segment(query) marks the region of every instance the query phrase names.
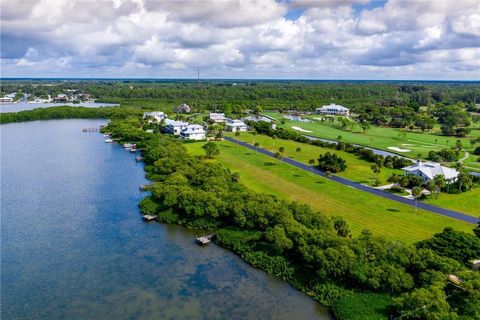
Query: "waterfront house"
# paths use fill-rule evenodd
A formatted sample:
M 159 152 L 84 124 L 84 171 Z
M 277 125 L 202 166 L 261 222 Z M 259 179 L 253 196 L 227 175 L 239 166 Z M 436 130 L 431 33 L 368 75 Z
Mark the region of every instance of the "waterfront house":
M 189 124 L 188 122 L 178 121 L 170 119 L 166 119 L 165 122 L 165 124 L 166 126 L 164 130 L 166 133 L 170 133 L 176 135 L 180 135 L 181 131 L 186 128 Z
M 182 139 L 193 140 L 205 140 L 206 138 L 206 133 L 204 129 L 201 125 L 193 124 L 192 125 L 188 125 L 180 132 L 180 136 Z
M 67 102 L 68 100 L 68 96 L 65 94 L 58 94 L 54 99 L 55 102 Z
M 190 113 L 191 111 L 191 107 L 184 103 L 178 106 L 173 109 L 173 112 L 178 113 Z
M 247 131 L 247 126 L 244 122 L 240 120 L 236 120 L 228 119 L 226 123 L 226 131 L 235 132 L 242 132 Z
M 159 111 L 155 112 L 145 112 L 143 115 L 143 119 L 145 119 L 150 118 L 149 122 L 160 122 L 168 117 L 168 115 L 163 112 Z
M 10 97 L 4 96 L 6 97 L 1 97 L 0 99 L 0 103 L 12 103 L 13 101 L 14 100 Z
M 321 114 L 333 115 L 337 115 L 348 116 L 349 114 L 349 109 L 343 106 L 332 103 L 332 104 L 320 107 L 322 108 L 316 108 L 316 113 Z
M 440 164 L 432 162 L 426 162 L 418 161 L 418 162 L 410 166 L 402 168 L 406 175 L 413 175 L 421 177 L 424 182 L 427 182 L 434 179 L 436 175 L 440 175 L 444 177 L 447 183 L 451 183 L 456 181 L 458 177 L 459 172 L 454 169 L 442 166 Z
M 225 123 L 227 120 L 224 113 L 210 113 L 209 117 L 210 121 L 211 121 L 215 123 Z

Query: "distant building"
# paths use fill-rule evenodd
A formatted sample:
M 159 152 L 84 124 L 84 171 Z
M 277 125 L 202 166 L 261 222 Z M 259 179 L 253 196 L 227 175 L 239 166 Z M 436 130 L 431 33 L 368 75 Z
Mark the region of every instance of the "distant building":
M 316 113 L 323 114 L 333 115 L 337 115 L 348 116 L 349 114 L 349 109 L 343 106 L 332 103 L 332 104 L 325 106 L 316 109 Z
M 151 118 L 152 121 L 156 122 L 160 122 L 168 117 L 168 115 L 163 112 L 159 111 L 157 112 L 145 112 L 143 115 L 143 119 L 150 118 Z
M 184 103 L 178 106 L 173 109 L 173 112 L 178 113 L 190 113 L 191 111 L 191 107 Z
M 206 138 L 206 133 L 202 126 L 200 125 L 194 124 L 192 125 L 188 125 L 180 132 L 180 136 L 182 139 L 193 140 L 205 140 Z
M 166 128 L 165 126 L 165 131 L 166 133 L 170 133 L 176 135 L 180 135 L 181 131 L 187 127 L 189 125 L 188 122 L 178 121 L 177 121 L 170 119 L 166 119 L 165 122 Z
M 68 96 L 65 94 L 58 94 L 54 99 L 55 102 L 67 102 L 68 100 Z
M 427 182 L 434 179 L 436 175 L 440 175 L 444 177 L 447 183 L 451 183 L 456 181 L 458 177 L 458 171 L 454 169 L 442 166 L 440 164 L 432 162 L 425 162 L 419 161 L 413 165 L 406 167 L 402 168 L 406 175 L 413 175 L 418 176 L 422 178 L 424 182 Z
M 242 132 L 247 131 L 247 126 L 243 121 L 239 120 L 233 120 L 229 119 L 226 123 L 226 130 L 232 132 Z
M 227 118 L 226 118 L 224 113 L 210 113 L 209 118 L 212 122 L 217 123 L 223 123 L 227 121 Z
M 6 97 L 8 96 L 0 98 L 0 103 L 12 103 L 13 101 L 14 100 L 10 97 Z

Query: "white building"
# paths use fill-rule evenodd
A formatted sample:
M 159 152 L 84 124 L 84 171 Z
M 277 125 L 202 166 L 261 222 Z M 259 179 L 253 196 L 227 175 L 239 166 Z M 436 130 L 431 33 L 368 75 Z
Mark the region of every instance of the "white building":
M 176 113 L 190 113 L 191 111 L 191 107 L 184 103 L 174 108 L 173 111 Z
M 166 119 L 165 122 L 166 127 L 165 128 L 165 132 L 170 133 L 176 135 L 180 135 L 181 131 L 187 127 L 189 125 L 188 122 L 178 121 L 177 121 L 170 119 Z
M 1 97 L 0 99 L 0 103 L 12 103 L 13 101 L 14 100 L 10 97 L 4 96 L 6 97 Z
M 438 175 L 444 176 L 445 180 L 449 183 L 455 182 L 458 177 L 458 171 L 454 169 L 442 166 L 440 164 L 432 162 L 425 162 L 419 161 L 413 165 L 406 167 L 402 168 L 406 175 L 413 175 L 418 176 L 422 178 L 424 182 L 427 182 L 434 179 Z
M 195 140 L 205 140 L 206 138 L 206 133 L 202 126 L 200 125 L 194 124 L 192 125 L 188 125 L 180 132 L 180 136 L 182 139 Z
M 157 112 L 145 112 L 143 115 L 143 119 L 145 119 L 149 117 L 155 122 L 160 122 L 168 117 L 168 115 L 163 112 L 159 111 Z
M 243 121 L 239 120 L 233 120 L 229 119 L 226 124 L 226 130 L 232 132 L 242 132 L 247 131 L 247 126 Z
M 349 109 L 343 106 L 332 103 L 332 104 L 325 106 L 316 109 L 316 113 L 322 114 L 335 115 L 339 115 L 348 116 L 349 114 Z
M 224 113 L 210 113 L 209 118 L 212 122 L 217 123 L 223 123 L 227 121 L 227 118 L 226 118 Z

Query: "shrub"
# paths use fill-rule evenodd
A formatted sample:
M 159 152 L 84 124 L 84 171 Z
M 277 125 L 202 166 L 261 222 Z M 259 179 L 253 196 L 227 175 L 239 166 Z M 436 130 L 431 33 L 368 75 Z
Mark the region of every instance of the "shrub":
M 318 162 L 319 160 L 319 168 L 324 171 L 329 171 L 333 173 L 335 173 L 343 171 L 347 168 L 346 162 L 344 159 L 337 155 L 329 152 L 319 156 Z

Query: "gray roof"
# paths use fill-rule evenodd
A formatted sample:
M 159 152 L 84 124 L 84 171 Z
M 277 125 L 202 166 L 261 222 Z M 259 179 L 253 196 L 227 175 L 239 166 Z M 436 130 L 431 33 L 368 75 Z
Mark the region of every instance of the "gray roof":
M 406 172 L 412 173 L 416 171 L 422 172 L 426 176 L 430 179 L 434 179 L 435 176 L 439 175 L 444 176 L 446 180 L 454 179 L 458 177 L 458 171 L 454 169 L 442 166 L 440 164 L 432 162 L 423 162 L 419 161 L 415 164 L 407 167 L 401 168 Z

